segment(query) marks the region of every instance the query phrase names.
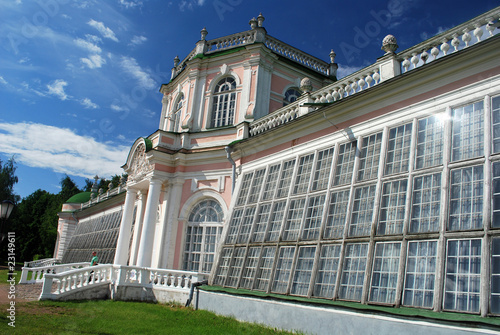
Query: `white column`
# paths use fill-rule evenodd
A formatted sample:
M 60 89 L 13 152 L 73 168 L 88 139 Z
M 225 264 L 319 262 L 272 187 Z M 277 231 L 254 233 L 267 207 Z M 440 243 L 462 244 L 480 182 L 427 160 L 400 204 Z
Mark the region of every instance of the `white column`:
M 171 181 L 171 187 L 169 188 L 168 203 L 168 211 L 165 216 L 164 220 L 166 221 L 166 230 L 164 240 L 161 251 L 162 253 L 162 259 L 160 259 L 160 266 L 164 268 L 173 268 L 174 261 L 174 257 L 177 233 L 177 224 L 179 216 L 183 186 L 185 181 L 184 179 Z
M 129 265 L 136 265 L 137 261 L 137 258 L 139 243 L 141 236 L 142 228 L 143 224 L 144 214 L 146 200 L 146 196 L 145 191 L 138 191 L 138 197 L 139 201 L 137 207 L 136 215 L 135 220 L 134 231 L 131 248 L 130 254 Z
M 137 266 L 142 267 L 151 267 L 152 252 L 156 222 L 157 211 L 161 189 L 162 182 L 158 179 L 151 179 L 150 181 L 143 225 L 137 260 Z
M 117 244 L 114 261 L 114 264 L 121 265 L 127 265 L 128 255 L 128 248 L 130 239 L 133 216 L 134 207 L 136 198 L 136 190 L 128 188 L 126 194 L 124 207 Z

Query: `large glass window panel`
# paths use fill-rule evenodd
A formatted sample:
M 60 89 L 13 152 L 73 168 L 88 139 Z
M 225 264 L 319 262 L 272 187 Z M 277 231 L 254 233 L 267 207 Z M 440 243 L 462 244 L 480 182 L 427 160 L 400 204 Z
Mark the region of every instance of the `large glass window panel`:
M 500 237 L 492 238 L 492 248 L 491 252 L 492 256 L 491 261 L 491 294 L 490 307 L 491 313 L 500 314 Z
M 307 296 L 309 288 L 315 256 L 316 248 L 315 246 L 305 246 L 303 247 L 299 247 L 297 262 L 294 271 L 291 290 L 291 294 Z
M 232 264 L 228 271 L 228 274 L 225 285 L 231 287 L 236 287 L 241 273 L 244 260 L 244 257 L 246 249 L 245 247 L 239 247 L 234 249 Z
M 482 211 L 483 207 L 483 166 L 473 166 L 464 168 L 451 170 L 450 195 L 450 210 L 448 226 L 448 230 L 463 230 L 478 229 L 483 226 L 483 215 Z
M 330 148 L 322 151 L 319 151 L 317 155 L 317 159 L 312 187 L 312 191 L 326 189 L 328 184 L 334 151 L 334 148 Z
M 290 247 L 280 247 L 275 271 L 275 274 L 272 287 L 272 291 L 276 293 L 286 293 L 286 292 L 290 278 L 295 250 L 295 247 L 291 246 Z
M 224 282 L 228 273 L 233 250 L 232 248 L 223 248 L 221 254 L 219 263 L 220 262 L 214 281 L 216 285 L 224 285 Z
M 407 179 L 403 180 L 391 181 L 383 184 L 383 189 L 380 207 L 380 215 L 377 230 L 377 235 L 392 234 L 401 234 L 403 230 L 403 224 L 404 220 L 407 186 Z
M 255 223 L 255 228 L 252 237 L 252 242 L 263 242 L 264 240 L 265 235 L 268 221 L 270 216 L 271 204 L 270 203 L 266 203 L 259 206 L 258 212 Z
M 368 247 L 367 242 L 362 244 L 347 244 L 346 247 L 344 261 L 342 269 L 342 273 L 339 290 L 339 297 L 340 299 L 360 301 L 363 289 L 363 283 L 365 275 Z
M 243 212 L 244 212 L 243 208 L 241 208 L 233 210 L 233 215 L 229 224 L 229 226 L 226 238 L 226 243 L 231 244 L 232 244 L 236 243 L 239 229 L 240 229 L 240 225 L 243 217 Z
M 331 298 L 333 297 L 338 270 L 341 247 L 338 243 L 333 245 L 323 245 L 321 249 L 318 268 L 315 282 L 314 291 L 314 296 L 327 298 Z
M 261 191 L 265 174 L 266 169 L 264 167 L 263 169 L 257 170 L 254 175 L 247 202 L 249 204 L 257 202 Z
M 241 223 L 241 227 L 238 236 L 238 240 L 237 238 L 238 243 L 246 243 L 248 240 L 252 226 L 254 218 L 256 208 L 257 207 L 253 206 L 251 207 L 247 207 L 245 210 L 243 218 Z
M 288 195 L 291 182 L 294 168 L 295 166 L 295 159 L 283 163 L 283 167 L 278 184 L 278 186 L 276 192 L 276 197 L 279 198 L 284 197 Z
M 305 218 L 304 227 L 302 231 L 302 239 L 307 240 L 311 240 L 318 239 L 319 237 L 322 219 L 323 213 L 323 209 L 325 202 L 325 194 L 315 196 L 311 196 L 309 199 Z
M 377 178 L 378 172 L 378 165 L 381 152 L 382 133 L 379 133 L 363 138 L 363 143 L 361 148 L 360 159 L 360 164 L 358 174 L 358 180 L 365 180 Z
M 287 218 L 285 224 L 283 236 L 283 240 L 289 241 L 293 241 L 298 239 L 300 227 L 303 219 L 306 200 L 305 198 L 301 198 L 297 199 L 290 200 Z
M 234 78 L 228 77 L 219 81 L 214 90 L 212 110 L 211 123 L 212 128 L 225 126 L 232 125 L 234 121 L 235 108 L 236 102 L 236 83 Z
M 324 234 L 324 238 L 343 238 L 345 224 L 348 211 L 349 191 L 347 188 L 347 190 L 337 191 L 332 191 L 330 195 L 329 210 Z
M 337 160 L 334 185 L 340 185 L 349 184 L 351 183 L 354 166 L 355 159 L 357 148 L 357 141 L 353 141 L 339 145 L 338 162 Z
M 270 218 L 268 231 L 267 235 L 265 239 L 267 241 L 277 241 L 279 237 L 283 221 L 285 208 L 286 208 L 286 201 L 285 200 L 274 203 Z
M 246 264 L 242 274 L 240 285 L 241 288 L 252 289 L 253 287 L 254 279 L 257 269 L 259 259 L 260 255 L 260 247 L 250 247 L 246 259 Z
M 492 194 L 493 209 L 492 228 L 500 228 L 500 162 L 493 163 L 493 167 Z
M 433 304 L 436 273 L 437 241 L 410 241 L 408 244 L 408 249 L 405 280 L 403 298 L 403 305 L 424 308 L 432 308 Z
M 438 114 L 422 119 L 418 121 L 416 157 L 415 165 L 417 169 L 425 168 L 442 164 L 443 156 L 443 142 L 444 126 L 442 114 Z
M 455 161 L 467 159 L 483 156 L 484 134 L 484 122 L 483 101 L 479 102 L 462 107 L 453 109 L 452 112 L 452 161 Z
M 199 271 L 200 262 L 201 254 L 202 238 L 203 234 L 202 227 L 196 226 L 188 226 L 187 229 L 185 249 L 184 260 L 184 269 L 188 271 Z
M 268 286 L 269 284 L 274 262 L 275 253 L 276 249 L 273 247 L 263 247 L 259 266 L 256 277 L 255 289 L 262 291 L 267 291 Z
M 182 93 L 181 95 L 178 99 L 177 103 L 175 106 L 175 111 L 173 111 L 173 114 L 170 119 L 172 123 L 172 127 L 171 130 L 175 132 L 179 132 L 182 109 L 184 102 L 184 96 Z
M 491 102 L 492 120 L 492 129 L 493 135 L 492 133 L 493 147 L 493 153 L 497 153 L 500 152 L 500 96 L 499 96 L 492 98 Z
M 413 184 L 412 209 L 409 231 L 412 233 L 421 233 L 439 231 L 440 207 L 441 183 L 441 173 L 436 173 L 436 174 L 414 177 Z
M 241 206 L 246 204 L 246 202 L 250 188 L 253 176 L 253 172 L 249 172 L 251 173 L 246 173 L 243 177 L 243 179 L 240 188 L 239 193 L 236 204 L 237 206 Z
M 269 171 L 266 180 L 264 187 L 264 189 L 262 199 L 264 200 L 268 200 L 273 199 L 275 191 L 276 191 L 276 186 L 279 178 L 278 178 L 280 170 L 281 164 L 277 164 L 269 167 Z
M 375 302 L 393 304 L 396 298 L 396 291 L 398 279 L 398 273 L 401 245 L 400 241 L 395 243 L 376 243 L 374 256 L 370 292 L 370 301 Z
M 408 171 L 409 163 L 410 149 L 412 128 L 412 124 L 408 122 L 408 124 L 393 128 L 389 130 L 389 135 L 387 151 L 386 155 L 385 172 L 386 175 Z
M 310 154 L 305 156 L 300 157 L 299 162 L 297 173 L 293 190 L 293 194 L 299 194 L 307 192 L 312 170 L 314 158 L 314 154 Z
M 366 236 L 370 235 L 374 204 L 375 193 L 376 185 L 368 185 L 370 186 L 357 187 L 354 191 L 354 196 L 353 207 L 351 213 L 351 221 L 349 227 L 349 236 Z
M 479 312 L 480 290 L 481 247 L 481 239 L 464 239 L 462 240 L 448 240 L 447 244 L 446 273 L 444 299 L 444 310 L 450 310 L 468 312 Z
M 216 247 L 218 244 L 222 231 L 222 226 L 215 227 L 213 226 L 203 226 L 204 230 L 204 242 L 202 262 L 202 268 L 201 273 L 210 273 L 214 260 L 216 252 Z

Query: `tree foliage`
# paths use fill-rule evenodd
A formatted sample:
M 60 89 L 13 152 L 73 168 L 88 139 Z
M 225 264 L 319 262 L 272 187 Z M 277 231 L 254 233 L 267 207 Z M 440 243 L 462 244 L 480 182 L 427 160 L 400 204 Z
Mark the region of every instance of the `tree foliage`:
M 15 174 L 16 168 L 14 157 L 13 157 L 2 165 L 2 161 L 0 159 L 0 201 L 7 200 L 14 201 L 12 202 L 16 203 L 20 200 L 19 196 L 15 194 L 13 189 L 15 184 L 18 183 L 18 178 Z

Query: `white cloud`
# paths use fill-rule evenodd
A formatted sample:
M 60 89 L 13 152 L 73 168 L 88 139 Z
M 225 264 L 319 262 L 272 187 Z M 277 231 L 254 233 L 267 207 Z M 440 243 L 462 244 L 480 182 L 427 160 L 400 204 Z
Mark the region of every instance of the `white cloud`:
M 80 58 L 80 61 L 85 64 L 85 65 L 91 69 L 103 67 L 101 66 L 106 63 L 105 59 L 99 55 L 97 54 L 93 54 L 95 55 L 89 55 L 88 58 Z
M 125 71 L 138 81 L 140 86 L 148 89 L 152 89 L 157 86 L 156 82 L 154 81 L 148 73 L 139 66 L 135 58 L 123 56 L 121 61 L 121 65 Z
M 95 109 L 99 108 L 99 106 L 91 101 L 91 99 L 87 98 L 85 98 L 80 101 L 81 105 L 85 107 L 87 109 Z
M 117 104 L 113 104 L 109 107 L 113 110 L 117 112 L 125 111 L 129 111 L 129 108 L 116 105 Z
M 142 44 L 147 41 L 147 38 L 143 36 L 134 36 L 131 41 L 130 44 L 136 46 Z
M 138 6 L 142 6 L 143 4 L 143 2 L 139 0 L 131 1 L 124 0 L 120 0 L 120 5 L 121 5 L 127 9 L 129 8 L 133 8 Z
M 48 91 L 49 94 L 57 96 L 58 98 L 62 100 L 66 100 L 68 99 L 68 95 L 64 92 L 64 87 L 68 85 L 69 84 L 65 81 L 61 79 L 58 79 L 53 82 L 52 83 L 47 85 Z
M 10 156 L 15 154 L 16 160 L 20 163 L 32 167 L 47 168 L 59 173 L 63 173 L 73 176 L 79 176 L 91 179 L 94 175 L 112 176 L 123 172 L 120 166 L 125 163 L 130 148 L 126 146 L 117 146 L 97 142 L 93 138 L 79 135 L 69 129 L 40 124 L 23 122 L 15 124 L 5 123 L 0 123 L 0 151 Z M 23 141 L 18 140 L 23 137 Z
M 111 29 L 107 27 L 101 22 L 96 21 L 92 19 L 87 23 L 87 24 L 98 30 L 101 33 L 104 38 L 107 38 L 112 40 L 116 42 L 118 42 L 118 40 L 114 33 Z
M 88 51 L 92 53 L 101 53 L 101 51 L 102 51 L 100 47 L 88 41 L 78 38 L 79 39 L 75 39 L 74 42 L 77 46 Z
M 9 83 L 3 78 L 4 77 L 0 75 L 0 83 L 6 85 Z
M 202 6 L 205 4 L 205 0 L 183 0 L 179 2 L 179 7 L 180 11 L 184 11 L 185 9 L 194 10 L 194 7 L 197 6 Z M 170 2 L 169 5 L 171 4 Z

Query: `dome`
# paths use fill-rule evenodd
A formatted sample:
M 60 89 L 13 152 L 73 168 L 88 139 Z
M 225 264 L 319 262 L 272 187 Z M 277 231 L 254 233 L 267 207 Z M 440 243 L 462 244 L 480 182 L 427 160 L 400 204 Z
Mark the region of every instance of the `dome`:
M 82 203 L 86 202 L 90 200 L 91 192 L 82 192 L 77 194 L 76 194 L 69 198 L 66 202 L 67 203 Z

